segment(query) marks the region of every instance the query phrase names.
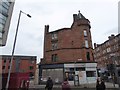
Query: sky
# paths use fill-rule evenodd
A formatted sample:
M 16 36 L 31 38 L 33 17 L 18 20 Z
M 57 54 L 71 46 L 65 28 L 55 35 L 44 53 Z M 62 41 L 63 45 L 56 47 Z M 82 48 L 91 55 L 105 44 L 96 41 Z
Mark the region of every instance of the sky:
M 0 47 L 0 50 L 2 50 L 2 52 L 0 52 L 0 54 L 7 55 L 11 55 L 12 51 L 15 32 L 17 26 L 17 22 L 20 10 L 31 15 L 32 17 L 30 18 L 26 16 L 26 15 L 22 13 L 21 15 L 19 29 L 18 34 L 15 51 L 14 55 L 22 55 L 33 56 L 37 56 L 37 63 L 41 62 L 40 61 L 40 58 L 43 58 L 43 52 L 44 32 L 44 27 L 45 25 L 49 25 L 50 27 L 49 31 L 54 31 L 63 28 L 70 28 L 73 22 L 73 14 L 78 14 L 79 9 L 80 11 L 86 18 L 90 20 L 91 24 L 91 31 L 92 39 L 92 43 L 95 43 L 100 44 L 107 40 L 109 35 L 113 34 L 117 35 L 118 33 L 118 1 L 120 0 L 16 0 L 15 3 L 12 17 L 7 41 L 6 46 L 2 47 Z

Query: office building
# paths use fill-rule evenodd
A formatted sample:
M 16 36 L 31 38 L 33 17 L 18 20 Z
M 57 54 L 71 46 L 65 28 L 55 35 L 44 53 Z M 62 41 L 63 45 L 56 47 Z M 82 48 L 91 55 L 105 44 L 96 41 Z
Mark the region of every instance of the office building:
M 36 58 L 38 57 L 34 56 L 19 56 L 21 55 L 17 56 L 15 55 L 13 59 L 12 67 L 11 72 L 12 73 L 20 73 L 18 72 L 25 73 L 23 72 L 28 73 L 29 73 L 30 78 L 31 77 L 34 77 L 35 76 L 36 66 Z M 3 73 L 8 73 L 8 72 L 10 68 L 10 64 L 11 56 L 9 55 L 1 55 L 0 57 L 2 57 L 2 73 L 5 74 Z
M 13 0 L 12 1 L 10 0 L 2 0 L 2 2 L 0 2 L 0 46 L 5 46 L 6 44 L 8 34 L 10 25 L 10 23 L 12 15 L 14 4 Z

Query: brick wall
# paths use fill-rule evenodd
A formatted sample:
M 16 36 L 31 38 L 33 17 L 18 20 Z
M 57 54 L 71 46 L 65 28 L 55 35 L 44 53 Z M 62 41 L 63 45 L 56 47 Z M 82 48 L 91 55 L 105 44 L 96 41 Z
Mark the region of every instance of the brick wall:
M 93 50 L 91 37 L 90 26 L 91 28 L 89 20 L 85 18 L 80 18 L 80 19 L 73 21 L 73 23 L 70 28 L 64 28 L 51 32 L 49 32 L 49 25 L 45 25 L 44 43 L 44 56 L 42 62 L 43 63 L 58 63 L 62 62 L 60 63 L 67 62 L 74 62 L 79 60 L 86 61 L 86 62 L 89 61 L 93 61 Z M 52 56 L 53 54 L 57 54 L 57 61 L 53 62 L 52 61 Z M 57 43 L 57 47 L 56 49 L 52 49 L 52 44 L 55 44 L 53 43 Z M 88 42 L 88 46 L 90 47 L 86 48 L 85 45 L 85 40 L 89 41 Z M 52 39 L 53 35 L 53 34 L 57 34 L 57 38 L 56 39 Z M 89 52 L 90 60 L 87 60 L 87 52 Z M 88 32 L 87 33 L 87 36 L 84 35 L 84 31 Z

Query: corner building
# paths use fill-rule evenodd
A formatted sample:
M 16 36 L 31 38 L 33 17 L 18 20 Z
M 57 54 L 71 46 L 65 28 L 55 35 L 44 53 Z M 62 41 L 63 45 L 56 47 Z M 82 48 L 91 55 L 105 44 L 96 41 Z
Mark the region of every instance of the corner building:
M 43 81 L 45 81 L 47 76 L 53 76 L 54 82 L 59 82 L 60 79 L 62 83 L 62 81 L 64 77 L 68 77 L 70 79 L 67 80 L 72 81 L 77 74 L 78 80 L 77 84 L 78 82 L 79 84 L 80 75 L 78 75 L 79 71 L 86 71 L 86 68 L 87 64 L 92 65 L 94 62 L 94 67 L 96 67 L 96 64 L 93 59 L 93 50 L 91 36 L 90 27 L 91 29 L 90 23 L 91 22 L 87 19 L 79 12 L 78 14 L 73 14 L 73 22 L 70 28 L 64 28 L 60 29 L 50 32 L 49 31 L 49 25 L 45 25 L 44 42 L 44 56 L 42 60 L 41 59 L 40 69 L 40 73 L 43 73 L 39 76 L 41 77 Z M 56 76 L 52 74 L 52 71 L 58 73 L 60 72 L 64 74 L 62 75 L 56 75 Z M 95 70 L 93 71 L 96 71 L 91 73 L 93 74 L 94 73 L 97 71 Z M 50 71 L 50 73 L 48 69 L 52 69 Z M 75 82 L 69 82 L 72 84 Z M 69 77 L 72 77 L 71 80 Z M 48 70 L 48 73 L 44 73 L 47 72 Z M 86 78 L 85 76 L 84 80 Z M 85 73 L 86 75 L 86 72 Z
M 90 27 L 91 29 L 90 22 L 90 21 L 84 17 L 80 12 L 78 15 L 76 14 L 73 15 L 73 20 L 74 18 L 73 25 L 72 23 L 71 28 L 65 28 L 59 29 L 55 31 L 51 32 L 49 32 L 49 25 L 47 25 L 45 26 L 44 43 L 44 57 L 42 63 L 47 64 L 55 63 L 76 62 L 81 61 L 85 62 L 89 62 L 93 61 L 93 50 L 91 36 Z

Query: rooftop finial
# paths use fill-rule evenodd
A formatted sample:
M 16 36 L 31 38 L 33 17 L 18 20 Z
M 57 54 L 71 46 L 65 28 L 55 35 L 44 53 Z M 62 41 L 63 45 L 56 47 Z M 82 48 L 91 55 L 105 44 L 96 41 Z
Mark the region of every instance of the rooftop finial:
M 79 9 L 78 13 L 78 17 L 81 18 L 81 14 Z

